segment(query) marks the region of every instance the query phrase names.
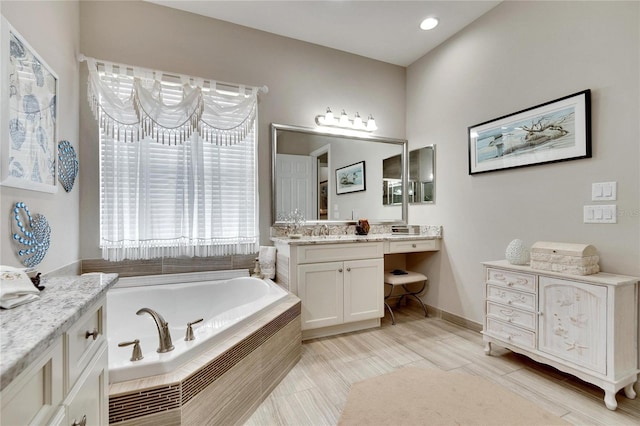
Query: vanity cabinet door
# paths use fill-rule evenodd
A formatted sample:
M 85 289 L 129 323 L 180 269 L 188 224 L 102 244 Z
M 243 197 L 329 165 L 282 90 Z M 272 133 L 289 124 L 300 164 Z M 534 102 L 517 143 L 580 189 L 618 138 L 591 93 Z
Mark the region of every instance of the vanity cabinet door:
M 539 315 L 539 350 L 600 373 L 606 374 L 607 322 L 607 287 L 582 283 L 549 277 L 540 277 L 539 290 L 539 304 L 541 313 Z
M 364 260 L 344 262 L 344 323 L 384 317 L 384 306 L 383 302 L 384 292 L 384 259 L 369 259 Z
M 307 264 L 298 266 L 298 295 L 302 303 L 302 326 L 303 330 L 342 324 L 344 318 L 343 299 L 343 284 L 344 266 L 343 262 L 328 262 L 324 263 Z
M 65 404 L 68 408 L 67 413 L 67 419 L 69 424 L 74 425 L 108 425 L 108 409 L 107 405 L 108 387 L 108 354 L 106 342 L 98 350 L 96 355 L 79 378 L 77 383 L 69 394 Z

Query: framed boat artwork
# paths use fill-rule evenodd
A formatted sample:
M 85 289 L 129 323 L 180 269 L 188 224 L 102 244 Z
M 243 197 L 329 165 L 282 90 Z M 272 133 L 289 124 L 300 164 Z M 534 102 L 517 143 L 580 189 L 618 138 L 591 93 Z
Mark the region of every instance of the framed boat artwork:
M 577 93 L 498 118 L 468 127 L 469 175 L 480 173 L 591 157 L 590 89 Z

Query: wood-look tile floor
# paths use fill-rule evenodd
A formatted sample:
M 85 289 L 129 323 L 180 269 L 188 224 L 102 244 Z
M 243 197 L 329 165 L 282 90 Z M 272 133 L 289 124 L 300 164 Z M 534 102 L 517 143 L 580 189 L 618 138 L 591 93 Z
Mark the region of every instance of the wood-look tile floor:
M 604 406 L 602 390 L 564 373 L 494 345 L 491 356 L 485 356 L 481 334 L 437 318 L 425 318 L 421 309 L 412 306 L 394 310 L 397 324 L 393 326 L 387 312 L 380 328 L 303 342 L 301 360 L 256 410 L 245 424 L 250 426 L 277 425 L 336 425 L 352 383 L 410 366 L 463 372 L 484 377 L 507 388 L 575 425 L 640 425 L 640 397 L 629 401 L 621 391 L 617 396 L 618 409 L 612 412 Z

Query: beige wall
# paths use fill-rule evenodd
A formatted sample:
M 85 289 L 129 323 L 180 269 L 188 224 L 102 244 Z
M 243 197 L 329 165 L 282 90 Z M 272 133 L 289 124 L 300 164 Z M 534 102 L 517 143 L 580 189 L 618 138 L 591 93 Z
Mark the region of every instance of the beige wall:
M 358 111 L 362 114 L 373 113 L 380 129 L 375 134 L 404 139 L 405 127 L 405 68 L 391 65 L 326 48 L 143 2 L 81 2 L 81 51 L 86 55 L 100 59 L 231 82 L 269 87 L 269 93 L 259 96 L 259 182 L 261 243 L 267 245 L 271 222 L 270 167 L 270 143 L 269 124 L 273 122 L 311 127 L 315 126 L 314 117 L 330 106 L 339 112 L 342 107 L 352 114 Z M 81 96 L 80 133 L 83 145 L 81 175 L 83 184 L 81 200 L 81 258 L 100 258 L 98 210 L 99 201 L 97 131 L 83 92 Z M 83 77 L 87 73 L 82 66 Z
M 0 1 L 0 12 L 55 72 L 59 79 L 58 110 L 58 140 L 69 140 L 78 152 L 80 148 L 78 133 L 79 90 L 79 66 L 76 58 L 79 47 L 79 3 L 75 1 L 55 2 L 4 1 Z M 18 267 L 22 266 L 11 242 L 11 225 L 8 217 L 13 205 L 18 201 L 24 201 L 32 213 L 40 213 L 46 217 L 52 229 L 50 248 L 45 258 L 37 268 L 41 271 L 48 272 L 73 263 L 79 259 L 79 188 L 81 184 L 76 180 L 73 190 L 67 194 L 60 185 L 58 192 L 53 194 L 0 186 L 0 264 Z
M 429 304 L 479 323 L 482 317 L 483 279 L 481 261 L 503 259 L 507 244 L 517 237 L 529 244 L 539 241 L 590 243 L 599 250 L 603 271 L 640 276 L 640 211 L 639 52 L 640 4 L 636 2 L 504 2 L 445 43 L 410 66 L 407 72 L 407 135 L 410 149 L 433 143 L 437 144 L 437 172 L 436 205 L 410 206 L 409 216 L 411 223 L 444 225 L 444 249 L 430 258 L 429 271 L 431 281 L 426 299 Z M 468 176 L 467 127 L 585 89 L 592 90 L 592 118 L 593 158 Z M 591 183 L 610 181 L 618 182 L 618 224 L 583 224 L 583 206 L 596 203 L 591 201 Z

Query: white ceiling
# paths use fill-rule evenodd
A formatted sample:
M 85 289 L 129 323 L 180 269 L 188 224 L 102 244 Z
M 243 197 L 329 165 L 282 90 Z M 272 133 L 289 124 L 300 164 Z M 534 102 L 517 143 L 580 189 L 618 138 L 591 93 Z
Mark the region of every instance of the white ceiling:
M 218 19 L 276 34 L 344 51 L 397 65 L 407 66 L 497 5 L 501 1 L 460 1 L 456 0 L 440 1 L 392 1 L 340 0 L 318 1 L 301 0 L 295 1 L 229 1 L 147 0 L 154 3 Z M 430 31 L 419 30 L 419 23 L 427 16 L 436 16 L 440 21 L 439 26 Z

